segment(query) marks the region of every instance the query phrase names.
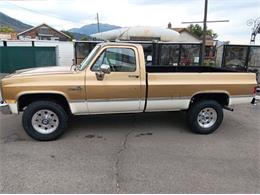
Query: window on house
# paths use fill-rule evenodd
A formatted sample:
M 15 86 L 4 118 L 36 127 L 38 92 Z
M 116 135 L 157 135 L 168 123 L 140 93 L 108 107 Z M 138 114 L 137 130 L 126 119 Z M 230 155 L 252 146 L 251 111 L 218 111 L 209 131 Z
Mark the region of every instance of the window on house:
M 49 34 L 49 28 L 45 26 L 43 26 L 39 28 L 38 33 L 41 34 Z

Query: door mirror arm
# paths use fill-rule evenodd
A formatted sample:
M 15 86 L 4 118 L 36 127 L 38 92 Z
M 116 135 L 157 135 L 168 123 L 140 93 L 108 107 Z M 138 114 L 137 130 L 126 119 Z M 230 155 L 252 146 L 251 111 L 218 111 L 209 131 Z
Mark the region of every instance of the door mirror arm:
M 97 80 L 100 81 L 102 81 L 104 78 L 105 73 L 101 71 L 96 71 L 98 72 L 95 72 Z

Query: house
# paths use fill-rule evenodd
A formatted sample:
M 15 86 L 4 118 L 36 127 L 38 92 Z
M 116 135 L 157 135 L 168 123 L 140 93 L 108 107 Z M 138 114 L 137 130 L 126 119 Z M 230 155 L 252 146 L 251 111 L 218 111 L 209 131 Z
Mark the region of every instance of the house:
M 176 31 L 180 34 L 180 41 L 183 42 L 196 42 L 200 43 L 201 41 L 201 39 L 197 36 L 193 34 L 186 28 L 173 28 L 171 23 L 168 24 L 168 29 L 170 29 Z
M 16 40 L 17 38 L 17 34 L 14 32 L 0 32 L 0 40 Z
M 180 41 L 183 42 L 195 42 L 202 43 L 202 38 L 197 36 L 192 33 L 186 28 L 173 28 L 171 23 L 168 23 L 168 29 L 171 29 L 178 32 L 180 35 Z M 209 35 L 206 36 L 206 41 L 205 45 L 206 47 L 205 54 L 205 58 L 209 60 L 214 60 L 216 56 L 216 41 Z
M 16 40 L 17 38 L 17 34 L 14 29 L 8 26 L 4 25 L 1 25 L 0 23 L 0 40 Z
M 59 31 L 44 23 L 26 30 L 22 32 L 17 35 L 19 40 L 29 40 L 33 39 L 38 40 L 52 40 L 63 41 L 67 41 L 71 40 L 71 37 L 60 31 Z

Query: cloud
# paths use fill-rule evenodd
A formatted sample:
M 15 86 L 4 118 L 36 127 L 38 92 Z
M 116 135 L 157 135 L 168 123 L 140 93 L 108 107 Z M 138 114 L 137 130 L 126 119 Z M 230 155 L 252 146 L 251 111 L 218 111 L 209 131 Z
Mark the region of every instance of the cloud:
M 204 4 L 204 0 L 108 0 L 52 0 L 30 1 L 21 1 L 0 1 L 1 11 L 8 15 L 31 25 L 36 25 L 44 22 L 58 29 L 69 29 L 75 27 L 80 27 L 86 24 L 96 23 L 96 14 L 98 11 L 100 18 L 100 22 L 123 26 L 161 26 L 166 27 L 169 21 L 176 27 L 187 27 L 181 23 L 187 21 L 202 21 L 203 17 Z M 255 18 L 259 17 L 260 4 L 260 0 L 209 0 L 209 7 L 208 20 L 229 19 L 230 23 L 220 23 L 208 24 L 208 27 L 211 28 L 219 34 L 219 39 L 222 40 L 240 41 L 242 43 L 247 43 L 250 38 L 251 28 L 246 25 L 246 21 L 251 18 Z
M 191 0 L 185 0 L 187 1 L 183 0 L 129 0 L 129 3 L 140 5 L 148 5 L 169 4 L 167 5 L 171 4 L 169 5 L 176 4 L 186 4 L 191 2 Z M 193 3 L 199 2 L 200 1 L 201 3 L 201 0 L 192 0 Z

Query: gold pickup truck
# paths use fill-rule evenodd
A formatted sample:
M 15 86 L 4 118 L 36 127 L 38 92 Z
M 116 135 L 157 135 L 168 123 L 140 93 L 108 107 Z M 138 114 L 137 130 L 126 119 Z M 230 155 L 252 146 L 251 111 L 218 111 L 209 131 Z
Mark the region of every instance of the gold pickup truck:
M 253 92 L 256 85 L 256 75 L 253 73 L 240 73 L 218 68 L 193 66 L 192 67 L 178 66 L 151 66 L 146 64 L 142 45 L 123 43 L 103 43 L 96 46 L 88 56 L 80 65 L 69 67 L 51 67 L 20 70 L 3 78 L 1 88 L 3 100 L 9 108 L 11 112 L 16 114 L 23 112 L 22 124 L 25 130 L 31 137 L 37 140 L 53 140 L 61 136 L 67 125 L 67 119 L 70 114 L 78 115 L 122 113 L 134 113 L 168 111 L 178 111 L 182 110 L 187 111 L 187 120 L 190 127 L 193 132 L 203 134 L 209 134 L 216 130 L 220 125 L 223 119 L 223 109 L 232 110 L 231 105 L 235 104 L 250 103 L 253 98 Z

